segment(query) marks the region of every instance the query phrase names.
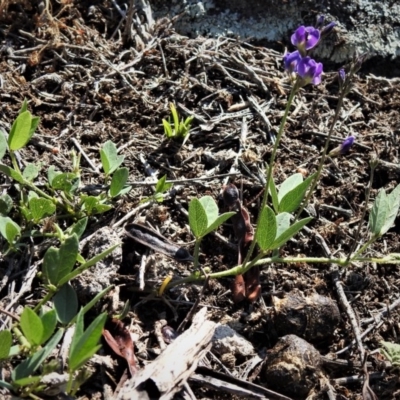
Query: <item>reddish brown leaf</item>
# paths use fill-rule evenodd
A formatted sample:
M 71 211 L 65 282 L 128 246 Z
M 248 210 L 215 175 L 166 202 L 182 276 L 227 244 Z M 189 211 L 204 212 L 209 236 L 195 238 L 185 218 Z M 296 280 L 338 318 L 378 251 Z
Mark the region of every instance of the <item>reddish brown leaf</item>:
M 138 369 L 136 363 L 134 355 L 134 345 L 130 334 L 121 321 L 116 319 L 112 319 L 108 325 L 109 330 L 103 329 L 103 336 L 106 341 L 112 350 L 118 355 L 122 357 L 127 361 L 130 372 L 132 376 L 136 373 Z
M 233 295 L 233 301 L 236 303 L 243 301 L 246 297 L 245 281 L 244 280 L 243 275 L 237 275 L 232 283 L 232 287 L 231 288 Z

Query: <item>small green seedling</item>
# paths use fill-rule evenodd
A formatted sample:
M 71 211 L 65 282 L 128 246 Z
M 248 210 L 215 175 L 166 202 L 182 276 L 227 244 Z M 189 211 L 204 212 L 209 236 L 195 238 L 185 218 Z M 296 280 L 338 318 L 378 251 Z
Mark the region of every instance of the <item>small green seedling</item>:
M 156 184 L 155 188 L 155 192 L 152 196 L 148 197 L 145 198 L 141 200 L 141 203 L 152 201 L 160 203 L 164 202 L 165 194 L 173 185 L 173 183 L 167 183 L 166 180 L 166 175 L 165 175 L 159 179 Z
M 185 138 L 188 136 L 192 122 L 194 117 L 190 116 L 183 120 L 179 121 L 179 116 L 175 106 L 173 103 L 170 103 L 170 107 L 172 116 L 173 124 L 171 122 L 171 118 L 168 119 L 168 121 L 164 119 L 162 120 L 164 128 L 164 132 L 165 136 L 169 139 L 176 139 L 174 138 L 180 139 Z

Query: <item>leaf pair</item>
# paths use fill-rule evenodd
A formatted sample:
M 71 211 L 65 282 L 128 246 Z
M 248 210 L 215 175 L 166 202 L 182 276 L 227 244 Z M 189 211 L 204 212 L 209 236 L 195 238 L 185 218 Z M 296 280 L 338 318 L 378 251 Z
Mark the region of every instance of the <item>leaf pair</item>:
M 20 320 L 20 325 L 23 333 L 25 337 L 32 346 L 37 346 L 41 345 L 47 341 L 52 335 L 55 329 L 57 321 L 56 314 L 56 310 L 51 310 L 45 313 L 40 317 L 31 309 L 29 307 L 25 307 L 21 315 Z
M 279 248 L 283 245 L 302 229 L 312 219 L 311 217 L 305 218 L 296 222 L 292 225 L 290 225 L 290 221 L 291 215 L 285 211 L 276 216 L 273 210 L 268 206 L 266 206 L 261 212 L 259 223 L 256 233 L 256 239 L 259 246 L 263 251 L 274 250 Z
M 383 188 L 380 190 L 374 202 L 369 218 L 369 228 L 374 238 L 377 238 L 383 235 L 390 229 L 394 222 L 396 218 L 399 211 L 400 205 L 400 185 L 398 185 L 388 196 Z
M 297 210 L 304 198 L 306 192 L 314 178 L 316 174 L 310 175 L 307 179 L 303 181 L 303 175 L 297 172 L 285 180 L 280 186 L 278 194 L 275 184 L 271 178 L 270 188 L 269 188 L 272 200 L 273 208 L 277 214 L 282 212 L 291 213 Z
M 82 308 L 77 317 L 75 331 L 71 344 L 69 352 L 69 363 L 68 367 L 70 372 L 76 371 L 78 369 L 98 351 L 101 346 L 98 344 L 107 316 L 105 313 L 100 314 L 89 326 L 85 331 L 84 328 L 84 311 Z
M 189 205 L 189 223 L 192 231 L 196 239 L 200 239 L 215 229 L 236 213 L 234 212 L 228 212 L 218 216 L 218 207 L 212 196 L 205 196 L 199 199 L 196 198 L 192 199 Z
M 100 155 L 103 168 L 104 171 L 107 176 L 113 174 L 112 176 L 109 193 L 112 198 L 128 193 L 131 189 L 131 186 L 125 187 L 128 180 L 129 171 L 126 167 L 120 168 L 119 167 L 124 160 L 124 156 L 118 154 L 118 150 L 115 144 L 111 141 L 106 141 L 100 151 Z

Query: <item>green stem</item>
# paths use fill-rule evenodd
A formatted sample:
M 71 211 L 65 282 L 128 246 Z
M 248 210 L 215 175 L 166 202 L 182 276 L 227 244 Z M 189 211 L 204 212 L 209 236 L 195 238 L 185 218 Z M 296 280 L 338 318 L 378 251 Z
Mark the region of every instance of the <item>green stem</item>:
M 255 234 L 249 249 L 244 260 L 243 265 L 246 266 L 254 250 L 256 243 L 257 231 L 258 233 L 260 219 L 262 214 L 261 212 L 264 208 L 266 204 L 268 197 L 270 182 L 272 178 L 273 169 L 274 163 L 279 145 L 280 141 L 282 137 L 287 118 L 289 114 L 290 108 L 295 96 L 299 89 L 298 79 L 292 87 L 283 117 L 282 117 L 279 129 L 273 149 L 268 167 L 265 189 L 259 214 L 258 215 Z
M 49 291 L 41 301 L 37 304 L 33 310 L 33 311 L 38 312 L 43 305 L 47 302 L 55 295 L 56 291 L 57 290 L 53 290 L 49 289 Z
M 292 263 L 326 264 L 332 263 L 344 267 L 353 262 L 368 263 L 387 264 L 400 265 L 400 258 L 385 257 L 381 258 L 365 257 L 359 257 L 353 256 L 348 262 L 347 258 L 308 257 L 284 257 L 286 258 L 273 257 L 261 258 L 260 253 L 253 261 L 244 267 L 244 264 L 236 266 L 228 270 L 218 272 L 209 274 L 210 279 L 216 279 L 225 278 L 242 274 L 254 266 L 260 266 L 273 263 L 289 264 Z M 167 286 L 166 290 L 179 285 L 187 283 L 200 282 L 206 278 L 206 275 L 196 274 L 192 274 L 191 276 L 171 282 Z
M 366 192 L 364 207 L 358 226 L 356 233 L 354 237 L 353 243 L 348 254 L 347 260 L 348 259 L 349 260 L 355 249 L 356 249 L 361 232 L 361 230 L 367 210 L 372 186 L 375 169 L 377 167 L 378 163 L 373 161 L 370 165 L 371 165 L 371 170 L 369 182 Z M 362 253 L 357 252 L 355 255 L 357 256 Z M 374 240 L 376 239 L 375 237 Z
M 196 238 L 194 252 L 194 269 L 195 271 L 198 269 L 199 263 L 199 259 L 200 245 L 202 238 Z
M 31 349 L 31 345 L 30 344 L 20 330 L 20 329 L 15 326 L 12 329 L 14 333 L 17 340 L 19 341 L 23 348 L 27 349 Z
M 295 217 L 294 222 L 298 219 L 302 212 L 308 204 L 311 198 L 318 183 L 327 157 L 330 140 L 336 124 L 339 118 L 340 112 L 343 105 L 343 101 L 346 94 L 345 91 L 341 91 L 336 108 L 334 118 L 329 130 L 327 138 L 325 142 L 324 148 L 319 163 L 316 175 L 313 180 L 311 185 L 307 193 L 307 195 Z
M 12 164 L 14 169 L 20 174 L 21 174 L 21 172 L 19 168 L 18 163 L 16 159 L 14 151 L 12 151 L 10 150 L 9 152 Z
M 374 235 L 352 256 L 352 259 L 354 259 L 354 257 L 357 257 L 365 251 L 372 243 L 376 241 L 379 237 L 378 237 Z

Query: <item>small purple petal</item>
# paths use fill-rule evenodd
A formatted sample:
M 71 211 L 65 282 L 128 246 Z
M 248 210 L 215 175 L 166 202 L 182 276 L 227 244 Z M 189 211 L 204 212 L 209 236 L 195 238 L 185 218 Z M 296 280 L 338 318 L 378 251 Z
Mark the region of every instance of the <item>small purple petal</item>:
M 324 37 L 328 35 L 332 32 L 333 28 L 338 24 L 336 22 L 332 22 L 322 28 L 321 32 L 321 36 L 325 36 Z
M 301 57 L 299 51 L 293 51 L 295 52 L 285 54 L 284 58 L 283 56 L 284 66 L 285 70 L 290 73 L 296 71 L 298 63 L 301 59 Z
M 346 78 L 346 73 L 344 69 L 343 68 L 339 70 L 339 79 L 341 83 L 342 84 L 343 84 Z
M 298 62 L 297 71 L 299 75 L 304 81 L 303 86 L 311 82 L 315 85 L 318 85 L 321 81 L 321 76 L 323 71 L 323 67 L 322 63 L 318 63 L 313 59 L 309 57 L 304 57 Z
M 340 154 L 344 154 L 348 152 L 354 143 L 355 137 L 353 136 L 349 136 L 344 140 L 340 146 Z
M 300 26 L 294 33 L 291 37 L 291 41 L 294 46 L 298 46 L 300 44 L 305 41 L 306 28 L 304 26 Z

